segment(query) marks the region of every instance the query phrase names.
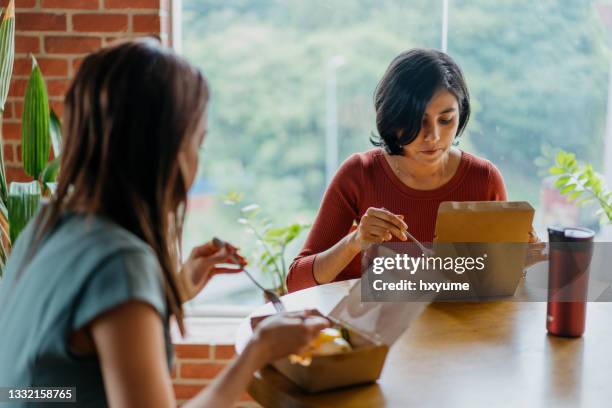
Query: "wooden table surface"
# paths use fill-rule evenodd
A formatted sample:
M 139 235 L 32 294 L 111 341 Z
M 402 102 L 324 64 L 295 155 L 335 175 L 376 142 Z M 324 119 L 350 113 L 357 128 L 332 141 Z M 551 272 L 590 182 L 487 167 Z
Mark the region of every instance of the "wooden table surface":
M 476 303 L 432 303 L 391 348 L 380 379 L 374 384 L 315 394 L 306 394 L 270 366 L 255 375 L 248 391 L 264 407 L 480 407 L 486 406 L 541 407 L 612 407 L 612 303 L 588 303 L 586 332 L 582 338 L 574 339 L 560 338 L 547 335 L 545 328 L 546 302 L 513 302 L 505 301 Z M 307 289 L 282 297 L 289 311 L 315 307 L 327 314 L 348 291 L 351 281 L 335 283 Z M 236 348 L 241 352 L 251 335 L 249 319 L 245 319 L 238 330 Z M 268 303 L 254 311 L 252 315 L 270 314 L 274 310 Z

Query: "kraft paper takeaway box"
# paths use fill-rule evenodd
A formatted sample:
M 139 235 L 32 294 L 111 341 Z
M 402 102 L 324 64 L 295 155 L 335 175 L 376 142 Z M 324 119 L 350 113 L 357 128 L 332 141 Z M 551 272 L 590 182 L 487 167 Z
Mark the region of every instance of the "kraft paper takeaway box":
M 443 242 L 447 243 L 458 242 L 515 243 L 527 243 L 531 229 L 534 215 L 534 208 L 527 202 L 478 201 L 474 202 L 442 202 L 439 207 L 436 222 L 434 242 Z
M 442 202 L 439 208 L 436 223 L 433 249 L 439 257 L 449 254 L 454 257 L 467 256 L 475 258 L 484 255 L 486 259 L 486 269 L 479 271 L 469 271 L 461 275 L 454 273 L 446 274 L 450 281 L 461 281 L 470 282 L 472 291 L 465 294 L 474 299 L 484 300 L 501 296 L 513 296 L 524 269 L 527 252 L 530 248 L 528 243 L 534 215 L 534 210 L 528 202 L 482 201 L 480 202 Z M 457 293 L 448 296 L 446 300 L 454 298 L 461 299 L 462 295 Z M 436 300 L 445 300 L 443 296 Z
M 290 362 L 289 358 L 280 359 L 272 364 L 277 370 L 305 391 L 312 393 L 347 386 L 375 382 L 380 376 L 389 348 L 409 326 L 412 321 L 419 315 L 429 302 L 389 303 L 361 303 L 361 281 L 356 281 L 348 293 L 326 317 L 332 321 L 348 330 L 352 350 L 335 355 L 313 356 L 310 365 L 306 366 Z M 267 316 L 252 317 L 251 324 L 253 328 Z M 314 314 L 321 314 L 314 310 Z

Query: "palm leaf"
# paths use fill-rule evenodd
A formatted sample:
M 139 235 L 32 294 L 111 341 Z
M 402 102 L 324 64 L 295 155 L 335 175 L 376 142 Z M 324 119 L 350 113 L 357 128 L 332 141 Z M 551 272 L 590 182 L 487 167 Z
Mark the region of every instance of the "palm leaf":
M 14 244 L 20 233 L 32 217 L 37 211 L 41 196 L 40 184 L 36 181 L 24 183 L 14 182 L 10 185 L 8 200 L 8 206 L 10 229 L 10 234 L 11 242 Z
M 51 161 L 47 164 L 41 175 L 41 183 L 44 185 L 48 183 L 51 183 L 56 181 L 59 170 L 60 161 L 58 156 Z
M 14 56 L 14 48 L 15 38 L 14 34 L 15 26 L 14 0 L 10 0 L 7 9 L 6 9 L 0 24 L 0 110 L 4 111 L 5 105 L 8 95 L 13 66 Z
M 14 60 L 15 26 L 14 0 L 10 0 L 7 8 L 4 12 L 0 25 L 0 112 L 2 117 L 8 95 Z M 5 207 L 8 193 L 5 170 L 5 164 L 3 152 L 3 148 L 0 148 L 0 200 Z M 0 147 L 4 145 L 2 136 L 0 131 Z
M 22 159 L 25 172 L 37 180 L 44 169 L 49 158 L 50 146 L 50 117 L 47 90 L 42 74 L 35 58 L 32 55 L 33 67 L 26 90 L 22 119 Z
M 57 159 L 61 154 L 62 140 L 61 125 L 60 121 L 55 112 L 51 108 L 50 115 L 50 134 L 54 155 Z
M 14 60 L 15 25 L 14 0 L 9 0 L 7 9 L 0 11 L 2 18 L 0 22 L 0 130 L 2 127 L 2 119 L 6 102 L 7 101 Z M 9 234 L 8 203 L 8 191 L 6 179 L 5 164 L 3 149 L 4 144 L 1 130 L 0 133 L 0 277 L 1 277 L 10 251 L 11 243 Z

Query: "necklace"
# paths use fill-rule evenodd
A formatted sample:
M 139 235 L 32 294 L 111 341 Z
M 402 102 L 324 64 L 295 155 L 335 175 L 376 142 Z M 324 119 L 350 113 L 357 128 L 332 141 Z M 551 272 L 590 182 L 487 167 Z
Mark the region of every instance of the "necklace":
M 412 175 L 407 173 L 400 169 L 399 160 L 396 160 L 396 156 L 391 156 L 392 158 L 391 160 L 392 166 L 391 166 L 393 170 L 396 174 L 399 179 L 405 184 L 409 185 L 408 181 L 414 181 L 415 177 Z M 401 159 L 398 155 L 397 159 Z
M 400 169 L 399 164 L 395 157 L 392 156 L 392 162 L 393 166 L 392 167 L 396 174 L 400 179 L 408 177 L 408 178 L 412 177 L 410 175 L 405 173 Z

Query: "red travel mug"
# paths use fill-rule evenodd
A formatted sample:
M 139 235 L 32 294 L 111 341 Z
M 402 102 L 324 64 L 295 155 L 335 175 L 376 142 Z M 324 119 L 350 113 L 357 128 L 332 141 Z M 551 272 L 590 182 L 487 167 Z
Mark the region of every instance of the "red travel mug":
M 556 336 L 573 337 L 580 337 L 584 333 L 585 327 L 589 269 L 592 255 L 594 231 L 584 228 L 548 227 L 549 239 L 549 264 L 547 318 L 546 326 L 549 333 Z

